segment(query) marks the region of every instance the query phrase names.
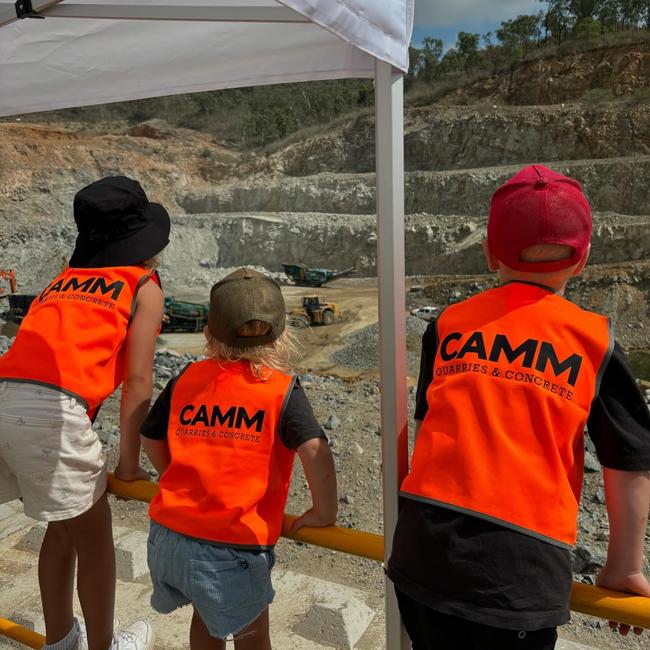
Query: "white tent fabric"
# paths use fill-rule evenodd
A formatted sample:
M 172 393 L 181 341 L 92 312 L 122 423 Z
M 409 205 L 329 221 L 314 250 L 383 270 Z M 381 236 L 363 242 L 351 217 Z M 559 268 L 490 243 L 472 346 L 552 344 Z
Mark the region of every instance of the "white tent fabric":
M 412 26 L 413 0 L 244 0 L 233 2 L 202 0 L 75 0 L 56 3 L 33 0 L 34 9 L 53 4 L 44 20 L 30 19 L 16 20 L 0 28 L 0 116 L 207 90 L 296 81 L 373 76 L 375 59 L 383 60 L 404 71 L 408 65 L 408 44 Z M 98 12 L 102 15 L 132 15 L 136 9 L 149 18 L 162 8 L 196 17 L 195 21 L 149 20 L 89 18 L 67 18 L 62 16 Z M 15 14 L 13 0 L 0 0 L 0 25 Z M 245 11 L 260 13 L 260 22 L 238 22 L 235 17 Z M 228 9 L 233 15 L 232 22 L 216 21 Z M 286 22 L 263 22 L 269 18 Z
M 356 77 L 375 77 L 380 377 L 385 557 L 389 557 L 398 509 L 398 488 L 407 466 L 407 412 L 404 251 L 403 118 L 402 73 L 407 67 L 414 0 L 155 0 L 32 0 L 34 10 L 47 16 L 44 20 L 34 19 L 14 20 L 14 0 L 0 0 L 0 116 L 189 92 L 294 81 Z M 386 650 L 405 650 L 410 645 L 401 626 L 394 590 L 386 580 Z

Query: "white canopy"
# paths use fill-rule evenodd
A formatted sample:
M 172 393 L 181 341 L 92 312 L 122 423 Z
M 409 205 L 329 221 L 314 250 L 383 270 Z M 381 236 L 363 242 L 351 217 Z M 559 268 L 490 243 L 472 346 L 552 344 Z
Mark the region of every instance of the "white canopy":
M 373 76 L 375 58 L 387 62 L 404 71 L 408 66 L 408 45 L 412 24 L 413 0 L 230 0 L 75 0 L 60 2 L 33 0 L 33 8 L 48 18 L 17 20 L 13 0 L 0 0 L 0 116 L 5 115 L 217 89 L 294 81 Z
M 398 509 L 398 488 L 407 466 L 407 413 L 404 250 L 403 116 L 402 73 L 408 67 L 408 49 L 413 17 L 413 0 L 231 0 L 65 0 L 19 0 L 17 4 L 47 18 L 16 18 L 13 0 L 0 0 L 0 116 L 198 91 L 294 81 L 375 76 L 380 369 L 384 531 L 385 557 L 389 557 Z M 392 584 L 386 581 L 386 650 L 406 649 L 409 645 L 401 626 Z

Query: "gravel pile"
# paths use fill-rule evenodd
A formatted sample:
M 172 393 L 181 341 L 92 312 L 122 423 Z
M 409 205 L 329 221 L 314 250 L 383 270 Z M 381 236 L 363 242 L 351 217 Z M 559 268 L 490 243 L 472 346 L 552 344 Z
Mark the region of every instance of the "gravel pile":
M 155 352 L 154 361 L 154 377 L 155 389 L 160 390 L 164 387 L 171 378 L 177 376 L 187 364 L 201 359 L 202 357 L 188 353 L 180 354 L 175 351 L 162 348 Z
M 194 269 L 191 274 L 183 278 L 183 286 L 200 287 L 210 288 L 214 284 L 218 282 L 231 273 L 242 267 L 218 267 L 211 261 L 207 259 L 202 259 Z M 163 256 L 161 267 L 158 269 L 164 288 L 175 288 L 178 282 L 179 275 L 171 265 L 167 265 Z M 261 266 L 249 265 L 245 266 L 261 273 L 276 280 L 279 284 L 286 285 L 294 284 L 289 279 L 284 272 L 271 271 Z
M 357 369 L 368 369 L 379 368 L 379 333 L 378 324 L 372 324 L 356 332 L 348 338 L 347 345 L 333 353 L 330 358 L 335 363 L 342 366 Z M 414 316 L 408 315 L 406 319 L 406 332 L 408 359 L 408 373 L 416 376 L 419 370 L 421 338 L 428 325 L 426 321 Z
M 0 355 L 4 354 L 10 347 L 13 341 L 13 338 L 5 337 L 7 336 L 0 335 Z
M 154 378 L 157 389 L 162 389 L 169 379 L 179 374 L 184 367 L 189 363 L 203 358 L 203 357 L 186 353 L 180 354 L 172 350 L 162 348 L 155 351 L 154 362 Z M 15 339 L 0 334 L 0 356 L 8 350 Z

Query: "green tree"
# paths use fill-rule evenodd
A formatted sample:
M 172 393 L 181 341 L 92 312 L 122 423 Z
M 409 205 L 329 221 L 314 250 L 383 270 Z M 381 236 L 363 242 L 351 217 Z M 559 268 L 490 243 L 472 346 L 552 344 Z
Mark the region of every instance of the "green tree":
M 590 17 L 585 17 L 578 22 L 574 28 L 573 33 L 577 39 L 590 41 L 599 37 L 602 31 L 602 26 L 598 21 Z
M 456 47 L 459 55 L 463 62 L 465 69 L 475 67 L 480 63 L 481 59 L 479 52 L 479 45 L 480 35 L 461 31 L 458 33 Z
M 569 36 L 575 19 L 571 9 L 571 0 L 539 0 L 548 6 L 544 16 L 545 39 L 549 35 L 559 44 Z
M 623 29 L 637 29 L 640 25 L 642 21 L 642 15 L 644 12 L 644 5 L 648 4 L 642 0 L 620 0 L 620 16 Z
M 411 45 L 409 48 L 409 68 L 406 75 L 405 74 L 404 83 L 405 89 L 410 88 L 422 72 L 423 62 L 423 57 L 422 50 Z
M 441 59 L 439 66 L 439 70 L 440 74 L 448 74 L 462 71 L 464 66 L 464 61 L 457 49 L 453 48 L 450 48 Z
M 461 56 L 470 56 L 478 51 L 480 35 L 461 31 L 458 33 L 456 46 Z
M 619 24 L 619 6 L 620 0 L 600 0 L 596 9 L 595 15 L 601 26 L 604 32 L 614 32 L 618 30 Z
M 643 21 L 643 25 L 646 29 L 650 29 L 650 0 L 646 0 L 643 4 L 644 5 L 641 11 L 641 20 Z
M 504 46 L 511 49 L 524 57 L 532 47 L 539 44 L 541 37 L 541 24 L 543 13 L 535 15 L 520 15 L 516 18 L 512 20 L 503 21 L 500 28 L 497 31 L 497 37 Z
M 442 40 L 428 36 L 423 39 L 423 43 L 421 51 L 422 55 L 422 78 L 426 81 L 431 81 L 436 77 L 442 56 L 444 45 Z
M 493 32 L 488 32 L 481 37 L 483 44 L 483 57 L 487 64 L 492 68 L 493 72 L 497 71 L 504 60 L 502 48 L 492 43 Z
M 571 0 L 569 7 L 570 12 L 572 15 L 575 22 L 576 26 L 582 21 L 589 18 L 595 18 L 599 4 L 601 4 L 601 0 Z

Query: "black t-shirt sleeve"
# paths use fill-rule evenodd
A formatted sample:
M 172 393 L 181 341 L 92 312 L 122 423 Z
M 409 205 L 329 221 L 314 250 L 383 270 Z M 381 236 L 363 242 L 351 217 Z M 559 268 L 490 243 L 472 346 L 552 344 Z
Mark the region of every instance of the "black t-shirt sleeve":
M 171 400 L 173 387 L 177 377 L 173 377 L 167 384 L 158 396 L 151 408 L 140 428 L 141 435 L 150 439 L 165 440 L 167 437 L 169 417 L 171 409 Z
M 612 355 L 604 371 L 599 391 L 592 404 L 587 425 L 589 434 L 596 448 L 596 453 L 601 464 L 611 469 L 630 471 L 650 471 L 650 413 L 638 386 L 631 373 L 621 347 L 616 342 Z
M 429 386 L 433 379 L 434 367 L 434 361 L 438 345 L 437 336 L 436 321 L 432 320 L 422 336 L 422 346 L 419 375 L 416 393 L 416 403 L 414 417 L 417 420 L 422 421 L 426 415 L 428 408 L 426 397 L 426 393 Z
M 313 438 L 322 438 L 327 439 L 325 434 L 315 416 L 311 405 L 304 390 L 297 379 L 296 380 L 279 423 L 279 431 L 281 439 L 286 447 L 295 450 L 305 442 Z

